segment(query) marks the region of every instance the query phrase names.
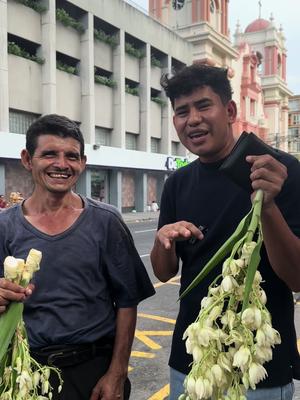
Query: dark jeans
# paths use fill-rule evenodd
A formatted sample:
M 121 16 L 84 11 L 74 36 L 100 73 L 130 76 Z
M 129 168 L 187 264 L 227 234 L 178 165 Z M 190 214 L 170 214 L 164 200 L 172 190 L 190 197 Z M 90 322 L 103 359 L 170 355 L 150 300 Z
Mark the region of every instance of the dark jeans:
M 50 383 L 53 388 L 53 395 L 52 400 L 89 400 L 93 389 L 100 378 L 105 374 L 109 367 L 111 360 L 111 351 L 104 351 L 103 354 L 98 354 L 85 361 L 72 365 L 64 366 L 56 365 L 60 368 L 63 381 L 64 381 L 62 390 L 59 394 L 57 390 L 59 385 L 59 381 L 55 372 L 51 372 L 50 379 Z M 124 387 L 124 400 L 128 400 L 130 396 L 131 383 L 127 377 Z M 43 358 L 35 355 L 37 354 L 32 354 L 37 361 L 43 364 L 47 364 Z

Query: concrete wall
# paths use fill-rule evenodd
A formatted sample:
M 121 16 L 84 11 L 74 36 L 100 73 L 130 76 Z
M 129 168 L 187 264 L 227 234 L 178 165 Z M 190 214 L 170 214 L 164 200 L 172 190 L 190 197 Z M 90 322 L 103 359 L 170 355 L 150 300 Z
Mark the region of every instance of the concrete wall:
M 42 114 L 42 95 L 41 88 L 42 76 L 41 78 L 42 70 L 41 65 L 21 57 L 9 54 L 8 59 L 8 76 L 9 98 L 9 107 L 14 109 L 21 110 L 38 114 Z

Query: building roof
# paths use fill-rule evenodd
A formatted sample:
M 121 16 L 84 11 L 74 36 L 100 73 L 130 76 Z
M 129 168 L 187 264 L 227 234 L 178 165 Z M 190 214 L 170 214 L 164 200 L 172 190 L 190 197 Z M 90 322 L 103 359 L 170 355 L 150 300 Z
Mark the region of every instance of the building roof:
M 258 18 L 248 25 L 246 29 L 245 28 L 245 33 L 255 32 L 264 30 L 268 28 L 271 24 L 271 22 L 267 20 L 260 18 Z

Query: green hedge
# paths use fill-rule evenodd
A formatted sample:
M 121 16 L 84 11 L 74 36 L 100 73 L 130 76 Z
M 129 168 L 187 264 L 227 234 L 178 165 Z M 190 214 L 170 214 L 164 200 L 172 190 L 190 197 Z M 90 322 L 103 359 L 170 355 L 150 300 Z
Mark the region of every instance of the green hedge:
M 126 84 L 125 87 L 125 92 L 132 95 L 137 96 L 139 96 L 139 89 L 136 87 L 130 87 L 130 86 Z
M 82 34 L 85 30 L 85 29 L 82 23 L 77 21 L 68 14 L 64 9 L 60 8 L 59 7 L 56 11 L 56 19 L 62 23 L 64 25 L 68 27 L 71 27 L 75 29 L 80 33 Z
M 111 78 L 105 77 L 107 76 L 98 75 L 96 74 L 94 78 L 95 78 L 95 82 L 109 87 L 114 88 L 116 86 L 116 82 Z
M 151 97 L 151 101 L 155 102 L 161 106 L 163 107 L 166 106 L 167 102 L 163 99 L 159 97 Z
M 62 71 L 66 72 L 70 74 L 77 75 L 77 71 L 76 67 L 71 66 L 63 63 L 61 61 L 57 60 L 56 64 L 56 68 Z
M 145 55 L 145 53 L 141 50 L 136 48 L 132 45 L 131 44 L 126 42 L 125 45 L 125 52 L 134 57 L 140 59 L 144 57 Z
M 8 53 L 11 54 L 28 59 L 32 61 L 36 62 L 40 64 L 44 64 L 45 60 L 42 58 L 35 55 L 30 55 L 27 51 L 23 49 L 18 45 L 14 42 L 8 42 Z
M 33 9 L 34 10 L 39 13 L 41 13 L 47 10 L 47 8 L 39 3 L 38 1 L 30 0 L 13 0 L 28 7 Z
M 112 47 L 114 48 L 115 47 L 118 45 L 118 41 L 116 37 L 115 36 L 106 34 L 103 30 L 99 29 L 94 29 L 94 38 L 98 40 L 104 42 L 108 44 Z

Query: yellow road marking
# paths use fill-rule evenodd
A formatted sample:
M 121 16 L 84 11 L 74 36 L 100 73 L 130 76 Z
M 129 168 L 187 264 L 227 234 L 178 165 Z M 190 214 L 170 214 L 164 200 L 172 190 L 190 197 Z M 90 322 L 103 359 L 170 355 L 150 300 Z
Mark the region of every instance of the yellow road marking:
M 169 384 L 168 384 L 165 386 L 160 390 L 149 398 L 147 399 L 150 400 L 162 400 L 166 399 L 169 394 Z
M 155 358 L 155 354 L 147 352 L 133 351 L 131 353 L 131 357 L 146 358 L 148 359 Z
M 298 350 L 300 354 L 300 339 L 298 339 L 297 342 Z
M 173 331 L 143 331 L 144 334 L 148 336 L 169 336 L 173 334 Z
M 146 318 L 159 321 L 168 323 L 175 324 L 176 320 L 174 319 L 167 318 L 155 315 L 141 313 L 137 313 L 138 317 Z
M 135 333 L 135 337 L 141 341 L 152 350 L 156 350 L 161 349 L 161 346 L 145 335 L 143 331 L 136 330 Z
M 166 282 L 158 282 L 153 285 L 156 288 L 163 286 L 167 284 L 174 284 L 174 282 L 178 281 L 181 277 L 182 276 L 177 276 L 172 278 L 168 281 Z

